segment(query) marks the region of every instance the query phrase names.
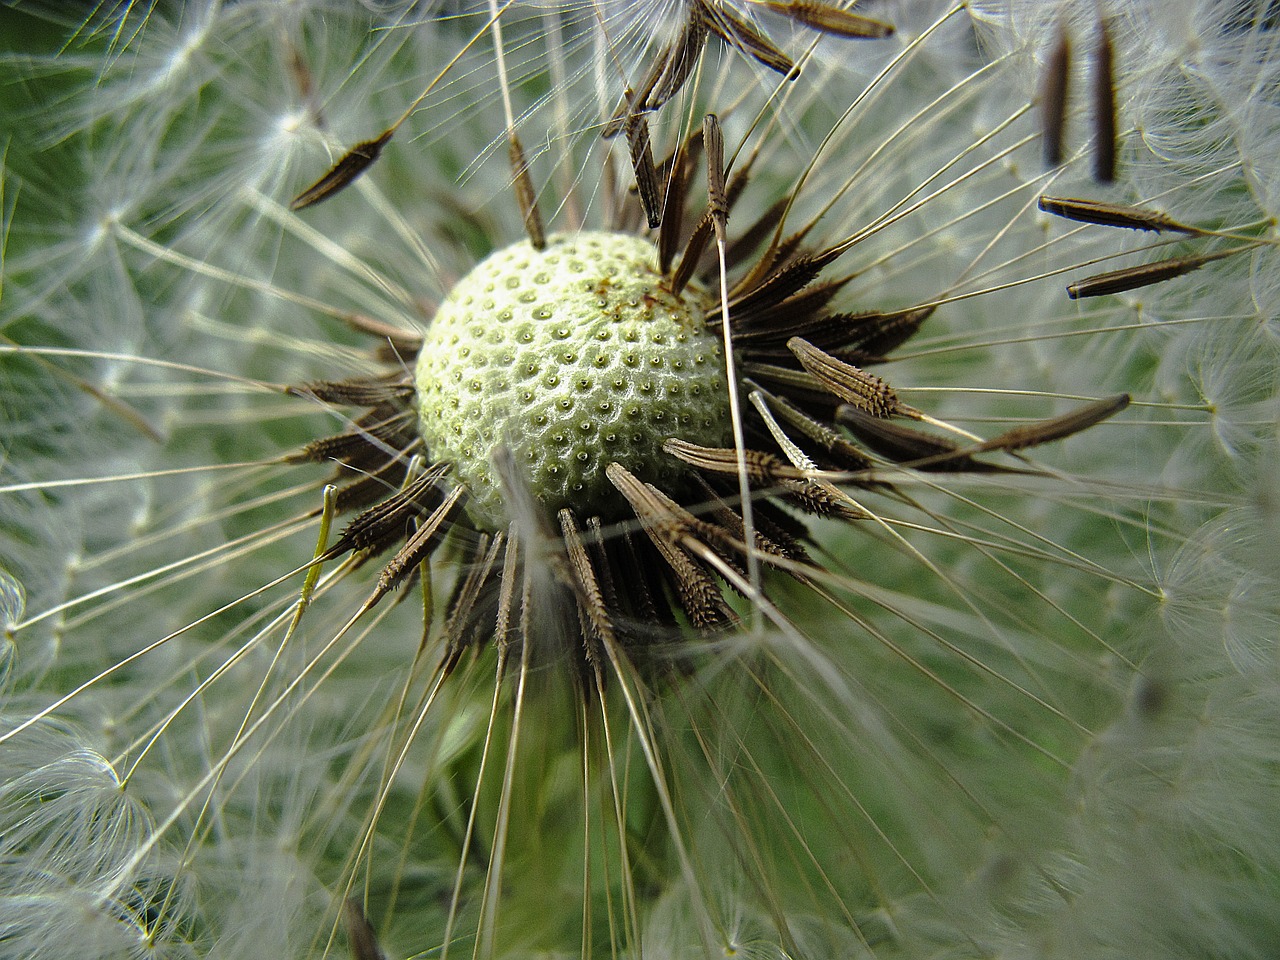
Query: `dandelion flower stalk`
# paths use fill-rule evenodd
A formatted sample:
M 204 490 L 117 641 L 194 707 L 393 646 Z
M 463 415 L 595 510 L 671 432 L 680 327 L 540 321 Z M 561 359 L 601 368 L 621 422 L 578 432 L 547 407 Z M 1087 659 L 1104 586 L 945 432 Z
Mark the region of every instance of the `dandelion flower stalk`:
M 34 8 L 9 12 L 4 129 L 0 604 L 5 622 L 0 717 L 0 939 L 23 956 L 879 956 L 1264 957 L 1277 940 L 1276 722 L 1280 699 L 1274 641 L 1280 595 L 1265 554 L 1276 525 L 1275 180 L 1277 40 L 1264 4 L 1193 4 L 1158 18 L 1143 4 L 673 2 L 669 3 L 281 4 L 258 1 L 166 11 L 124 4 L 67 23 Z

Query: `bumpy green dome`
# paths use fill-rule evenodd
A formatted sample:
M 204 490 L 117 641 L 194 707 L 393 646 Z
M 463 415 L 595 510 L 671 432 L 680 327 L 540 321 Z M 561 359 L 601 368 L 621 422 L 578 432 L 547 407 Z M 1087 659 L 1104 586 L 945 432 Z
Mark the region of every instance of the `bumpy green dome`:
M 652 244 L 635 236 L 597 232 L 551 236 L 541 252 L 524 241 L 494 253 L 460 281 L 440 307 L 421 349 L 416 373 L 421 433 L 433 458 L 451 463 L 455 477 L 471 490 L 470 515 L 479 526 L 496 530 L 509 519 L 491 459 L 498 444 L 508 445 L 533 495 L 552 513 L 567 505 L 583 516 L 621 517 L 626 506 L 604 474 L 608 463 L 615 460 L 640 477 L 668 489 L 682 487 L 683 468 L 660 447 L 672 435 L 710 446 L 728 445 L 731 435 L 722 344 L 718 331 L 708 329 L 704 319 L 705 292 L 688 287 L 679 297 L 665 289 Z

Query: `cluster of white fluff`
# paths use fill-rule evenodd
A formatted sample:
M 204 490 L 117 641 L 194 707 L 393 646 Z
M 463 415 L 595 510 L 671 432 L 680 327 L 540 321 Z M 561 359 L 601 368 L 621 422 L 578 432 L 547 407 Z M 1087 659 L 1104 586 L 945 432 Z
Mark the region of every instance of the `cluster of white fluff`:
M 341 901 L 361 898 L 389 956 L 572 956 L 612 942 L 620 956 L 1117 958 L 1265 958 L 1279 945 L 1280 595 L 1273 555 L 1280 532 L 1277 236 L 1280 38 L 1267 2 L 868 3 L 899 30 L 886 42 L 819 41 L 760 2 L 707 1 L 758 23 L 806 66 L 792 85 L 715 41 L 692 88 L 652 120 L 657 144 L 712 103 L 723 112 L 730 151 L 767 129 L 741 224 L 809 171 L 795 226 L 836 198 L 814 239 L 835 240 L 924 201 L 851 252 L 851 296 L 862 310 L 955 296 L 884 371 L 910 402 L 978 434 L 1063 410 L 1071 399 L 1131 391 L 1137 402 L 1125 417 L 1033 454 L 1056 478 L 911 485 L 925 530 L 815 523 L 816 555 L 837 605 L 781 584 L 776 599 L 795 629 L 702 639 L 711 662 L 647 703 L 672 796 L 657 792 L 621 702 L 610 704 L 614 776 L 582 770 L 580 707 L 554 699 L 529 707 L 504 780 L 508 731 L 493 741 L 489 780 L 476 790 L 494 681 L 487 661 L 458 669 L 409 737 L 425 676 L 420 602 L 384 603 L 337 649 L 325 645 L 368 592 L 374 569 L 327 573 L 295 636 L 288 633 L 301 580 L 274 581 L 311 559 L 324 477 L 272 459 L 343 424 L 343 414 L 261 386 L 368 373 L 367 343 L 340 323 L 349 312 L 420 330 L 443 295 L 487 250 L 519 239 L 492 38 L 464 47 L 488 16 L 487 4 L 210 1 L 169 10 L 125 3 L 76 22 L 17 10 L 0 13 L 0 53 L 3 259 L 0 317 L 0 734 L 23 727 L 0 745 L 0 954 L 27 957 L 342 956 Z M 517 120 L 549 220 L 596 224 L 631 167 L 597 138 L 625 80 L 680 29 L 685 2 L 535 2 L 504 9 L 504 43 Z M 1151 205 L 1187 222 L 1259 235 L 1267 244 L 1160 286 L 1072 305 L 1062 288 L 1152 239 L 1053 220 L 1033 208 L 1039 192 Z M 1089 181 L 1088 58 L 1101 6 L 1115 41 L 1121 145 L 1118 182 Z M 1042 169 L 1034 99 L 1047 47 L 1063 24 L 1078 59 L 1065 167 Z M 459 50 L 461 55 L 366 176 L 324 206 L 293 214 L 288 202 L 347 148 L 391 124 Z M 506 782 L 515 801 L 503 857 L 492 835 L 468 840 L 467 815 L 495 828 Z M 624 844 L 606 814 L 614 790 L 626 798 Z M 407 738 L 414 741 L 390 790 L 381 779 Z M 456 874 L 467 893 L 457 919 L 448 914 Z M 447 597 L 453 573 L 442 560 L 437 593 Z

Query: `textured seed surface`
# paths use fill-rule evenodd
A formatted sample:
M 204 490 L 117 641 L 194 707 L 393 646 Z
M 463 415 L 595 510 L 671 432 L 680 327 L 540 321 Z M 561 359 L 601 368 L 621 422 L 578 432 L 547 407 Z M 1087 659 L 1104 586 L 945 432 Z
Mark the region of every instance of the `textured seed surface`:
M 688 469 L 661 449 L 664 441 L 673 436 L 707 446 L 724 446 L 732 441 L 720 334 L 705 324 L 706 293 L 689 287 L 677 297 L 664 288 L 652 244 L 634 236 L 599 232 L 553 235 L 542 252 L 524 241 L 494 253 L 460 281 L 440 307 L 420 351 L 416 374 L 421 432 L 433 459 L 447 462 L 472 494 L 467 511 L 478 525 L 495 530 L 509 519 L 491 457 L 500 443 L 510 447 L 523 481 L 551 515 L 566 505 L 583 517 L 622 518 L 627 505 L 604 474 L 614 460 L 642 479 L 678 492 Z

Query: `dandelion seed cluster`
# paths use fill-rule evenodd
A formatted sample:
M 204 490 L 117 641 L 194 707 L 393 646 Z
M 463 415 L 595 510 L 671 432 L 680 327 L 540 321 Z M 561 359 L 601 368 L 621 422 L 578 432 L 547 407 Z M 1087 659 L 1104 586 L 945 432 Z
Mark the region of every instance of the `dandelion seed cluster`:
M 648 482 L 681 487 L 681 465 L 662 451 L 663 441 L 674 435 L 708 446 L 723 446 L 730 438 L 724 362 L 720 341 L 706 325 L 706 295 L 696 285 L 673 295 L 656 266 L 656 250 L 646 239 L 620 234 L 587 232 L 549 237 L 546 249 L 536 250 L 527 240 L 494 253 L 457 284 L 435 315 L 417 360 L 416 381 L 422 435 L 434 456 L 449 463 L 470 492 L 469 513 L 487 529 L 499 529 L 508 521 L 505 491 L 493 474 L 492 457 L 499 444 L 509 447 L 530 493 L 552 513 L 567 506 L 615 520 L 626 506 L 605 475 L 607 463 L 616 461 Z
M 551 957 L 1271 960 L 1280 941 L 1280 794 L 1276 445 L 1280 389 L 1275 251 L 1280 36 L 1269 0 L 1111 3 L 1117 182 L 1092 180 L 1099 5 L 1093 0 L 885 0 L 868 7 L 897 33 L 849 41 L 849 4 L 698 0 L 502 3 L 243 0 L 237 3 L 100 4 L 84 20 L 0 31 L 0 203 L 0 631 L 0 954 L 28 958 Z M 599 444 L 600 399 L 565 373 L 602 354 L 600 300 L 572 305 L 613 263 L 639 289 L 620 299 L 637 366 L 610 354 L 645 422 L 638 453 Z M 716 251 L 693 250 L 684 294 L 669 302 L 662 281 L 714 207 L 727 210 L 725 273 L 749 482 L 729 439 Z M 1114 268 L 1248 245 L 1169 283 L 1069 302 L 1063 288 Z M 1037 89 L 1063 29 L 1074 52 L 1059 157 L 1046 166 Z M 1149 235 L 1050 216 L 1091 204 L 1194 225 L 1198 236 Z M 386 148 L 319 207 L 289 208 L 354 143 Z M 1124 412 L 1044 446 L 1020 446 L 1054 417 L 1126 393 Z M 510 479 L 542 499 L 552 523 L 502 501 L 491 455 L 519 444 Z M 590 445 L 550 415 L 564 400 L 597 408 Z M 639 509 L 604 503 L 591 486 L 613 464 Z M 516 375 L 523 358 L 560 378 L 526 404 Z M 595 238 L 582 275 L 537 262 Z M 663 400 L 641 402 L 642 369 L 661 359 Z M 770 302 L 807 254 L 841 251 Z M 694 142 L 708 112 L 719 116 L 725 154 Z M 535 204 L 545 220 L 547 250 L 522 242 Z M 674 378 L 672 331 L 698 329 Z M 686 402 L 696 355 L 706 358 L 701 402 Z M 516 128 L 526 151 L 517 165 L 500 146 Z M 754 531 L 740 514 L 743 485 L 754 495 Z M 512 388 L 493 419 L 494 379 Z

